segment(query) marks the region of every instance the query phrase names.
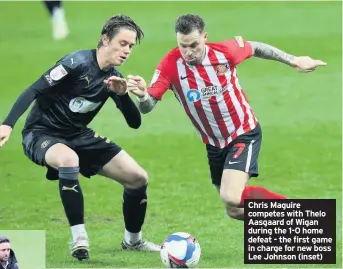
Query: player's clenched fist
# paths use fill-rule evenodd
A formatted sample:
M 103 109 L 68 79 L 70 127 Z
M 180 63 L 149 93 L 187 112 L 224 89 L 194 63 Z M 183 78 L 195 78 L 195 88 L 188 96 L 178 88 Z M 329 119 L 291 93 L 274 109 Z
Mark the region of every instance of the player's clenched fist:
M 110 90 L 114 92 L 119 95 L 125 95 L 127 91 L 127 81 L 123 78 L 115 76 L 112 76 L 105 80 L 104 81 L 104 82 Z
M 147 90 L 146 87 L 146 83 L 144 79 L 142 77 L 138 76 L 129 75 L 127 84 L 128 86 L 128 91 L 133 93 L 134 94 L 139 97 L 141 97 L 145 96 Z
M 4 125 L 0 125 L 0 147 L 2 147 L 8 140 L 12 131 L 12 128 L 10 126 Z

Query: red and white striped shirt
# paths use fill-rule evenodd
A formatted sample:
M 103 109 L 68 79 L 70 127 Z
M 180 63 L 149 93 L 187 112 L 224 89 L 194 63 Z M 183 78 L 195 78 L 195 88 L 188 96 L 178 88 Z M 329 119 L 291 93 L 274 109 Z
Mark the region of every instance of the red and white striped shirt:
M 237 76 L 236 65 L 248 58 L 252 57 L 252 49 L 249 43 L 244 41 L 244 47 L 240 47 L 235 39 L 216 43 L 208 43 L 205 45 L 206 51 L 205 57 L 201 64 L 192 66 L 187 64 L 183 59 L 178 48 L 173 49 L 160 62 L 157 67 L 149 88 L 148 93 L 161 101 L 163 95 L 168 89 L 172 90 L 190 119 L 203 142 L 222 149 L 238 136 L 247 132 L 255 128 L 257 124 L 257 120 L 250 106 L 247 98 L 241 87 Z

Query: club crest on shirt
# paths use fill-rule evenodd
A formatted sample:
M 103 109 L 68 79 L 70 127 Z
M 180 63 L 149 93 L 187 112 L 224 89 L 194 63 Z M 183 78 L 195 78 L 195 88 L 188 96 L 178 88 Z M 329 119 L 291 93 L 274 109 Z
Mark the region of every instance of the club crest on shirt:
M 75 113 L 85 113 L 93 111 L 98 108 L 101 104 L 101 102 L 95 103 L 85 99 L 86 98 L 81 97 L 77 97 L 70 100 L 69 105 L 70 110 Z
M 224 75 L 229 69 L 229 65 L 227 64 L 221 64 L 217 66 L 216 70 L 216 74 L 219 75 Z

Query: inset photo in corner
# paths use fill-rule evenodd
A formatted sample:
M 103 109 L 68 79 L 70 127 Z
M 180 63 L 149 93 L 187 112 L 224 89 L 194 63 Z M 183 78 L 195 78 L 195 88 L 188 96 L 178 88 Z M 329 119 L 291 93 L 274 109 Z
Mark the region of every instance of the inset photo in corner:
M 45 231 L 35 230 L 0 230 L 0 269 L 45 269 L 45 258 L 46 254 L 45 247 Z

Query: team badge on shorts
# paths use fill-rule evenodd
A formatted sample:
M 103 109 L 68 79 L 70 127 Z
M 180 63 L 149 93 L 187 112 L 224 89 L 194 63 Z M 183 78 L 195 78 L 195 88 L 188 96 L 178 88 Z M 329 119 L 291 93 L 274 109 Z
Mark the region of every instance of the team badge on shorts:
M 41 147 L 43 149 L 47 147 L 50 143 L 50 140 L 44 140 L 46 141 L 42 142 Z

